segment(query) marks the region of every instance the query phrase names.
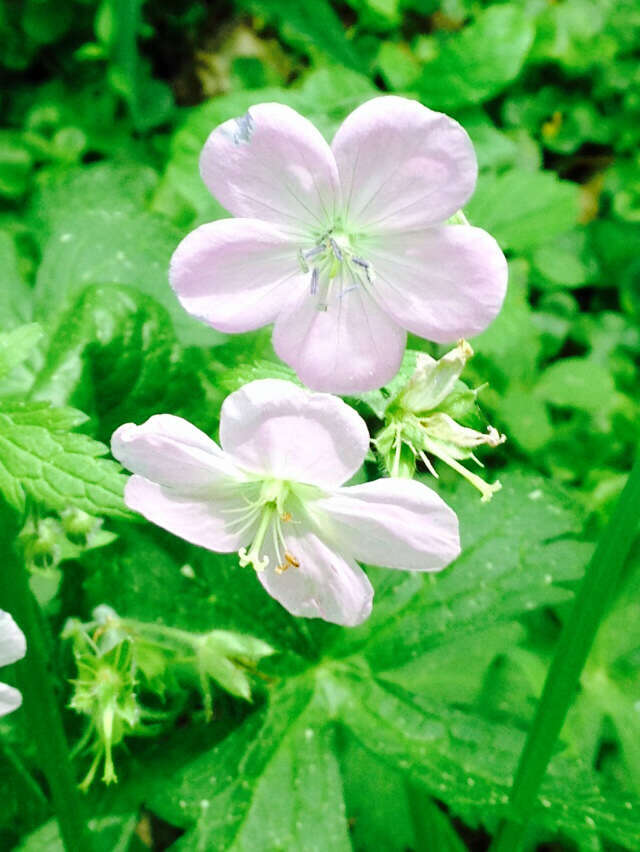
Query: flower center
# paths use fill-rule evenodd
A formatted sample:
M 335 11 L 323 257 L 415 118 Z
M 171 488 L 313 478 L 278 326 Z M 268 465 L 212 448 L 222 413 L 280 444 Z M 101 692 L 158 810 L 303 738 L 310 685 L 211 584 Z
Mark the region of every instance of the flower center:
M 262 551 L 270 541 L 277 560 L 275 569 L 277 573 L 282 573 L 290 568 L 301 566 L 298 558 L 287 550 L 282 525 L 292 521 L 291 513 L 286 510 L 286 502 L 291 493 L 291 486 L 287 481 L 273 479 L 264 481 L 258 498 L 254 501 L 247 501 L 246 509 L 230 510 L 240 516 L 231 526 L 240 526 L 239 533 L 258 523 L 251 545 L 240 549 L 238 553 L 241 566 L 253 565 L 255 571 L 262 571 L 269 565 L 270 557 Z
M 354 252 L 351 236 L 334 226 L 321 236 L 313 246 L 306 250 L 299 250 L 298 257 L 300 267 L 305 274 L 310 273 L 310 295 L 317 299 L 317 310 L 327 312 L 334 286 L 340 287 L 339 298 L 360 287 L 369 288 L 374 285 L 374 273 L 372 265 Z

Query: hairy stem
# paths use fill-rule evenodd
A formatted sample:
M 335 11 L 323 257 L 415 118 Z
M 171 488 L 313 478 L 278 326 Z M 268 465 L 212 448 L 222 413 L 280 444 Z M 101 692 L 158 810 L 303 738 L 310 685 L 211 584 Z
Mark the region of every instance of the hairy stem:
M 640 453 L 608 525 L 597 546 L 578 591 L 572 610 L 559 639 L 547 676 L 537 711 L 520 759 L 510 797 L 509 818 L 500 825 L 489 852 L 518 852 L 555 744 L 575 694 L 582 671 L 603 615 L 619 583 L 628 554 L 638 528 L 638 507 L 640 503 Z
M 3 608 L 10 612 L 26 636 L 27 644 L 27 656 L 15 665 L 18 684 L 23 696 L 23 711 L 26 715 L 30 736 L 34 739 L 41 767 L 47 780 L 62 839 L 67 852 L 91 852 L 92 846 L 84 815 L 84 802 L 76 785 L 49 665 L 49 654 L 41 614 L 29 586 L 27 572 L 14 547 L 19 526 L 17 516 L 6 505 L 0 505 L 0 520 L 3 532 L 1 542 L 3 569 L 0 575 Z

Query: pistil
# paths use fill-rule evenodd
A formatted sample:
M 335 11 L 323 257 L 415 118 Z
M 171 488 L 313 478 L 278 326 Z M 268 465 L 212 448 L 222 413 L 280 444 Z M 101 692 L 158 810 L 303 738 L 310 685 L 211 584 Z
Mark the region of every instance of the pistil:
M 270 530 L 271 530 L 272 544 L 277 561 L 275 568 L 277 573 L 282 573 L 290 567 L 299 567 L 300 562 L 287 548 L 281 523 L 293 521 L 290 512 L 285 510 L 285 504 L 290 490 L 289 483 L 279 480 L 268 480 L 263 483 L 260 495 L 256 501 L 248 504 L 247 509 L 242 512 L 236 523 L 242 523 L 242 529 L 246 529 L 253 524 L 259 515 L 260 519 L 250 547 L 243 547 L 238 551 L 240 566 L 252 565 L 256 571 L 263 571 L 269 564 L 269 556 L 262 552 Z
M 334 285 L 338 279 L 341 287 L 340 297 L 362 286 L 371 288 L 374 283 L 373 267 L 368 261 L 354 254 L 350 239 L 345 233 L 331 229 L 318 239 L 317 243 L 307 250 L 299 250 L 298 259 L 301 270 L 306 274 L 311 273 L 309 293 L 313 297 L 317 297 L 317 310 L 324 312 L 328 310 Z M 348 286 L 344 286 L 346 281 Z

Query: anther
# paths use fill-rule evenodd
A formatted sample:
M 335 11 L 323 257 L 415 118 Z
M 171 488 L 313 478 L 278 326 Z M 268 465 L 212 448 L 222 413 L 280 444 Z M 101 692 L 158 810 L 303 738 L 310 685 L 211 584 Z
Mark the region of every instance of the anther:
M 312 271 L 310 287 L 310 293 L 312 296 L 317 294 L 318 290 L 318 270 L 315 266 Z
M 367 280 L 370 285 L 373 285 L 374 282 L 373 271 L 372 267 L 370 263 L 358 257 L 353 256 L 351 259 L 354 263 L 364 269 Z
M 299 567 L 300 563 L 298 559 L 294 556 L 288 552 L 284 553 L 285 561 L 281 564 L 276 567 L 275 570 L 277 574 L 282 574 L 286 572 L 290 567 Z
M 343 256 L 340 248 L 335 240 L 331 237 L 329 237 L 329 242 L 331 246 L 333 252 L 336 258 L 340 262 L 342 262 Z

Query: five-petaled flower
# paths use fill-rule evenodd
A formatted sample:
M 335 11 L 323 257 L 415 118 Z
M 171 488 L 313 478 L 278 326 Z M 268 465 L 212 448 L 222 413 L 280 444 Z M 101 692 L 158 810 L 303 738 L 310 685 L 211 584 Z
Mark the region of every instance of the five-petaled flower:
M 0 610 L 0 667 L 12 664 L 23 657 L 26 652 L 26 644 L 24 635 L 11 616 L 7 612 Z M 19 707 L 22 700 L 20 692 L 7 684 L 0 683 L 0 716 L 6 715 Z
M 369 446 L 369 435 L 363 419 L 340 398 L 311 392 L 286 381 L 264 379 L 249 383 L 225 399 L 220 415 L 220 446 L 186 420 L 170 415 L 155 415 L 142 425 L 124 424 L 112 436 L 112 452 L 133 474 L 124 491 L 127 505 L 161 527 L 193 543 L 217 552 L 239 552 L 241 565 L 253 565 L 264 588 L 294 615 L 322 618 L 343 625 L 357 625 L 370 614 L 373 592 L 369 579 L 356 561 L 398 569 L 438 571 L 459 554 L 458 522 L 455 513 L 426 485 L 410 480 L 390 478 L 344 487 L 362 464 Z
M 245 332 L 274 322 L 273 344 L 279 357 L 294 368 L 307 387 L 344 394 L 381 387 L 394 376 L 400 365 L 408 331 L 441 344 L 477 334 L 489 324 L 501 308 L 507 281 L 506 261 L 494 238 L 479 228 L 447 222 L 470 198 L 478 175 L 475 154 L 467 134 L 457 122 L 414 101 L 386 95 L 366 102 L 345 118 L 330 147 L 316 128 L 291 108 L 274 102 L 253 106 L 243 118 L 226 121 L 212 132 L 200 156 L 201 175 L 209 189 L 235 218 L 205 224 L 186 236 L 173 255 L 169 277 L 185 310 L 223 332 Z

